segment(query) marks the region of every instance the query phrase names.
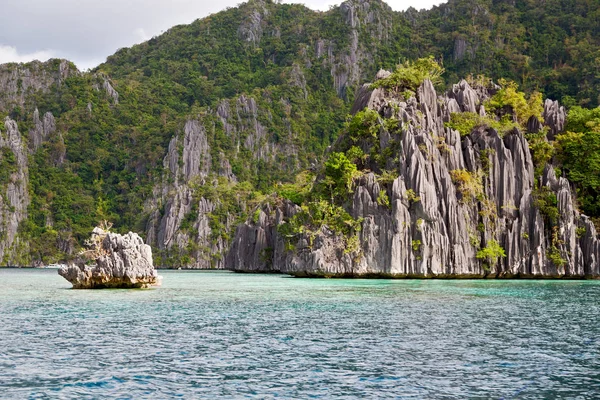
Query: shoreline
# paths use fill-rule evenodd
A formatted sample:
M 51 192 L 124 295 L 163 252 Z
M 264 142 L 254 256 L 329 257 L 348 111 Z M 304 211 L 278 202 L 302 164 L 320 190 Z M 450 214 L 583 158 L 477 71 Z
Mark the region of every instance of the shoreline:
M 353 279 L 384 280 L 536 280 L 559 281 L 600 281 L 600 277 L 589 275 L 582 276 L 538 275 L 510 274 L 498 275 L 494 274 L 480 275 L 476 274 L 464 275 L 452 275 L 448 274 L 438 275 L 391 274 L 389 273 L 367 273 L 363 274 L 349 273 L 332 274 L 330 273 L 296 272 L 283 272 L 278 270 L 270 271 L 260 271 L 221 269 L 169 268 L 154 268 L 158 271 L 202 272 L 230 272 L 241 275 L 245 274 L 252 275 L 283 275 L 294 278 L 305 279 Z M 26 266 L 0 266 L 0 270 L 13 270 L 17 269 L 32 270 L 58 270 L 59 266 L 46 266 L 42 267 Z

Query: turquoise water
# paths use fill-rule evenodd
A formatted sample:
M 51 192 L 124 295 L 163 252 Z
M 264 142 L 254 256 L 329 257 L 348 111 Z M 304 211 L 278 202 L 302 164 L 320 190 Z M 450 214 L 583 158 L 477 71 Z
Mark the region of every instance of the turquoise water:
M 308 280 L 272 275 L 243 275 L 224 272 L 163 271 L 164 283 L 160 289 L 87 291 L 74 290 L 52 270 L 0 270 L 0 398 L 276 398 L 404 398 L 408 399 L 519 398 L 600 398 L 600 282 L 538 281 Z

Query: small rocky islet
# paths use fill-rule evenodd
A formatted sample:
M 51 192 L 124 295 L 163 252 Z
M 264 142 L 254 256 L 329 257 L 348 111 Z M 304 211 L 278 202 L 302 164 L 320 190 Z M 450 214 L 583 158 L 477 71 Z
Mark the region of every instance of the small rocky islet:
M 91 237 L 87 242 L 88 249 L 81 253 L 78 261 L 59 268 L 58 273 L 72 284 L 74 289 L 140 288 L 147 288 L 161 285 L 161 279 L 153 265 L 151 246 L 144 244 L 144 240 L 135 233 L 130 232 L 124 235 L 114 233 L 97 226 L 93 231 Z

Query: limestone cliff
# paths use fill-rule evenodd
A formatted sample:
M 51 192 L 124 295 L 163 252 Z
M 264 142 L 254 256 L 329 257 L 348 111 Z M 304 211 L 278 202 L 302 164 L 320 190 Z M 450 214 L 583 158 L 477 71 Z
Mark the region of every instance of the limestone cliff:
M 80 73 L 72 63 L 66 60 L 53 59 L 46 62 L 35 61 L 25 64 L 20 64 L 12 63 L 0 65 L 0 110 L 7 110 L 14 106 L 23 106 L 30 95 L 40 92 L 44 93 L 50 91 L 53 86 L 60 86 L 69 76 L 76 75 Z
M 451 113 L 470 112 L 486 116 L 483 102 L 493 94 L 495 87 L 472 87 L 463 80 L 444 95 L 438 97 L 431 82 L 425 81 L 414 96 L 406 99 L 391 96 L 382 88 L 372 90 L 368 85 L 358 90 L 354 112 L 368 106 L 377 112 L 380 123 L 378 136 L 381 153 L 389 155 L 385 165 L 396 169 L 396 178 L 386 181 L 374 175 L 375 166 L 366 166 L 345 206 L 346 210 L 361 223 L 358 252 L 347 251 L 340 237 L 324 226 L 313 240 L 299 234 L 290 241 L 277 228 L 299 211 L 299 207 L 286 200 L 271 201 L 260 208 L 258 216 L 239 227 L 226 261 L 226 268 L 238 271 L 278 271 L 300 276 L 475 277 L 533 277 L 600 278 L 600 245 L 595 228 L 590 219 L 575 210 L 573 193 L 567 179 L 556 176 L 552 165 L 547 165 L 537 182 L 528 142 L 521 130 L 516 128 L 502 135 L 489 126 L 479 126 L 465 136 L 447 126 Z M 544 118 L 551 136 L 564 127 L 564 110 L 553 102 L 545 102 Z M 555 198 L 558 217 L 554 221 L 539 199 Z M 468 189 L 460 175 L 473 178 L 477 188 Z M 499 246 L 504 250 L 491 255 L 483 250 Z
M 236 146 L 236 152 L 249 151 L 255 161 L 264 160 L 274 162 L 277 155 L 288 154 L 292 161 L 288 167 L 293 169 L 297 164 L 298 152 L 294 146 L 285 146 L 274 143 L 268 131 L 258 119 L 269 111 L 259 110 L 254 98 L 243 95 L 231 101 L 223 100 L 208 118 L 188 119 L 181 134 L 171 139 L 166 156 L 163 161 L 164 174 L 161 182 L 155 186 L 152 197 L 146 204 L 146 211 L 150 216 L 146 228 L 148 243 L 156 247 L 165 257 L 176 261 L 171 265 L 165 263 L 160 266 L 174 266 L 186 268 L 223 268 L 223 257 L 229 245 L 228 237 L 235 228 L 236 215 L 227 215 L 224 222 L 223 232 L 214 232 L 210 225 L 211 214 L 222 207 L 222 200 L 216 196 L 208 198 L 201 193 L 212 191 L 221 184 L 235 184 L 237 179 L 228 160 L 222 152 L 213 155 L 207 136 L 215 134 L 216 124 Z M 243 210 L 246 206 L 242 198 L 238 204 Z
M 0 179 L 0 265 L 20 265 L 20 248 L 24 246 L 19 237 L 18 232 L 19 224 L 27 218 L 27 209 L 30 203 L 28 187 L 29 174 L 28 165 L 28 152 L 22 136 L 15 121 L 7 117 L 4 122 L 4 131 L 0 131 L 0 175 L 3 179 Z

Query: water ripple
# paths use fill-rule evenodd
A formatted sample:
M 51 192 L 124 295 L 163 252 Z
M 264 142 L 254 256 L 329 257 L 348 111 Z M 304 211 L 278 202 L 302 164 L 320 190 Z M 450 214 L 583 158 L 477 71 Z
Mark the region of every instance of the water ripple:
M 239 275 L 222 272 L 165 272 L 164 287 L 152 290 L 75 291 L 53 271 L 0 270 L 0 398 L 54 399 L 131 398 L 398 398 L 402 399 L 525 398 L 597 398 L 600 392 L 600 325 L 596 322 L 600 305 L 600 284 L 596 282 L 472 281 L 301 280 L 279 276 Z

